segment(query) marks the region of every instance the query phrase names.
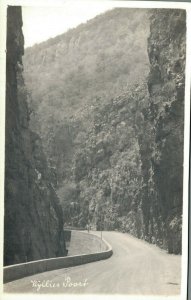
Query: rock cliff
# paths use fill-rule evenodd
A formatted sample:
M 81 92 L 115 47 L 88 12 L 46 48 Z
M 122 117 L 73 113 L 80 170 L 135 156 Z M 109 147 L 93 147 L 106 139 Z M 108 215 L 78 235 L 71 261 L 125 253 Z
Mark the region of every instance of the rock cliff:
M 186 18 L 185 11 L 181 10 L 163 10 L 153 10 L 150 20 L 150 35 L 148 41 L 148 52 L 150 63 L 150 72 L 148 80 L 148 89 L 150 94 L 149 117 L 150 123 L 152 130 L 152 142 L 147 150 L 151 157 L 150 161 L 145 168 L 147 175 L 145 181 L 148 193 L 147 198 L 150 208 L 147 212 L 148 227 L 147 232 L 152 231 L 157 241 L 161 240 L 160 242 L 167 248 L 169 252 L 177 253 L 181 253 L 181 235 L 182 213 L 183 166 L 183 144 L 184 122 L 184 99 L 185 77 L 185 52 Z M 153 227 L 154 222 L 158 226 Z
M 50 183 L 52 175 L 47 166 L 46 159 L 43 153 L 40 139 L 38 135 L 29 129 L 29 111 L 27 103 L 27 93 L 22 74 L 23 70 L 22 61 L 22 56 L 24 53 L 24 40 L 22 32 L 22 20 L 21 7 L 8 7 L 7 24 L 7 56 L 6 79 L 6 142 L 5 149 L 6 153 L 5 158 L 5 204 L 4 227 L 4 264 L 7 265 L 46 258 L 66 255 L 66 253 L 63 229 L 63 221 L 62 210 L 52 184 Z

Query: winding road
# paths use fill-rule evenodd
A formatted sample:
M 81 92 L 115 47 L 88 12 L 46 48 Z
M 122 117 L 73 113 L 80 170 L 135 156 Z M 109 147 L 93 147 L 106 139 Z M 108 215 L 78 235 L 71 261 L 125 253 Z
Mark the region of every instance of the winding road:
M 4 285 L 4 292 L 25 293 L 76 293 L 80 294 L 87 293 L 117 294 L 163 295 L 177 295 L 180 293 L 181 261 L 181 256 L 168 254 L 154 245 L 151 245 L 130 235 L 116 232 L 103 232 L 103 236 L 111 245 L 113 249 L 113 254 L 111 258 L 104 260 L 70 268 L 46 272 L 10 282 Z

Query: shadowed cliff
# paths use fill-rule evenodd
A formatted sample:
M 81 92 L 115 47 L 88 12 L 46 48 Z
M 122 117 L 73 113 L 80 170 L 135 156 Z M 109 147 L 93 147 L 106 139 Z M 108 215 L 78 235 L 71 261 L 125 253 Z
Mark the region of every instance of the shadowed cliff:
M 7 44 L 6 89 L 6 129 L 5 162 L 5 205 L 4 228 L 4 264 L 7 265 L 45 258 L 61 256 L 66 254 L 65 244 L 63 230 L 63 217 L 62 210 L 52 184 L 51 181 L 52 174 L 47 167 L 46 159 L 42 150 L 41 142 L 39 136 L 29 129 L 29 111 L 27 103 L 27 93 L 22 74 L 23 70 L 22 61 L 22 56 L 24 53 L 24 40 L 22 32 L 22 16 L 20 7 L 8 7 L 7 22 Z
M 152 157 L 150 160 L 150 182 L 154 182 L 155 195 L 152 193 L 150 188 L 149 193 L 150 211 L 156 211 L 154 218 L 159 220 L 157 234 L 161 231 L 166 245 L 170 253 L 181 253 L 182 229 L 182 210 L 183 188 L 183 154 L 184 132 L 184 100 L 185 78 L 186 44 L 186 14 L 184 10 L 159 10 L 152 11 L 150 19 L 150 29 L 151 33 L 148 42 L 148 52 L 150 63 L 150 72 L 148 80 L 148 87 L 150 95 L 150 121 L 153 128 L 152 133 L 153 137 L 152 152 Z M 151 220 L 150 226 L 153 227 L 151 218 L 147 218 Z

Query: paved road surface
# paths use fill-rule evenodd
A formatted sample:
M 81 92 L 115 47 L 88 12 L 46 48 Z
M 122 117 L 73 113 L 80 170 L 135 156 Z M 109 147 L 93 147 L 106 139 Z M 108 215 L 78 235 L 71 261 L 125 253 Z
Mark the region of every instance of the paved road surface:
M 135 238 L 127 234 L 115 232 L 103 232 L 103 237 L 113 246 L 113 256 L 106 260 L 90 263 L 82 266 L 78 266 L 66 269 L 51 271 L 35 275 L 11 282 L 4 285 L 4 292 L 10 292 L 21 293 L 25 292 L 44 293 L 105 293 L 111 294 L 115 293 L 122 294 L 160 295 L 176 295 L 180 293 L 181 256 L 171 255 L 155 246 Z M 37 282 L 46 285 L 46 287 L 36 287 Z

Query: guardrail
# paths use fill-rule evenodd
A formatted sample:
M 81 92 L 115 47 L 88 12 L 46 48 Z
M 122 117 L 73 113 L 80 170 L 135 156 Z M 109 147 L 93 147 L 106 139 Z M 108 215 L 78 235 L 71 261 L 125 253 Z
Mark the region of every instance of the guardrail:
M 4 267 L 3 270 L 4 278 L 4 283 L 5 283 L 25 277 L 29 276 L 48 271 L 65 268 L 71 267 L 88 263 L 105 259 L 109 258 L 113 253 L 111 245 L 106 241 L 103 238 L 102 241 L 106 244 L 107 250 L 99 252 L 94 253 L 77 255 L 66 257 L 59 257 L 53 258 L 34 261 L 18 264 L 13 265 Z M 100 241 L 100 239 L 97 235 L 93 235 L 96 236 Z M 90 236 L 93 233 L 89 233 Z
M 70 230 L 83 231 L 87 230 L 86 228 L 80 227 L 82 228 L 73 226 L 66 226 L 68 227 L 64 226 L 64 231 Z

